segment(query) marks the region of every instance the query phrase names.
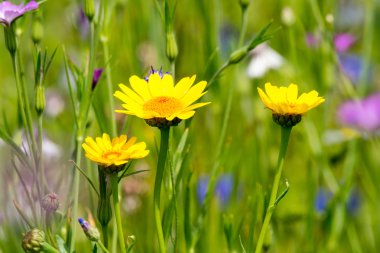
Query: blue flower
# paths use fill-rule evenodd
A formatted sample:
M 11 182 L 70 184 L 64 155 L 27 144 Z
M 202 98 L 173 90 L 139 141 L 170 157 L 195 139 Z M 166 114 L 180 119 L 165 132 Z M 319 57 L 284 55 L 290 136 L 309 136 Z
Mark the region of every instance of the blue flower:
M 325 212 L 327 207 L 328 203 L 332 197 L 332 193 L 323 188 L 320 188 L 317 193 L 314 204 L 315 209 L 317 213 L 322 214 Z
M 234 184 L 233 176 L 230 174 L 225 174 L 218 178 L 217 182 L 216 183 L 214 191 L 218 199 L 221 206 L 223 207 L 227 205 L 230 199 L 233 188 L 233 182 Z M 199 203 L 203 203 L 204 200 L 206 196 L 207 189 L 209 182 L 209 177 L 207 176 L 208 177 L 203 177 L 198 180 L 197 187 L 197 196 Z

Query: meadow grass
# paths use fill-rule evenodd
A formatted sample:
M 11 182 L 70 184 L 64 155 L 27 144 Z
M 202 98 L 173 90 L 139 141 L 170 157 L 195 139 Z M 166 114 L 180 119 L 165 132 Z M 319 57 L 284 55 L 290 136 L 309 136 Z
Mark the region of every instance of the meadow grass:
M 0 40 L 0 72 L 3 97 L 0 102 L 0 135 L 1 183 L 3 190 L 0 194 L 0 252 L 53 252 L 335 252 L 376 252 L 380 249 L 379 204 L 377 195 L 380 191 L 379 152 L 380 107 L 377 76 L 379 53 L 375 46 L 379 40 L 378 1 L 364 0 L 316 1 L 209 0 L 158 0 L 144 1 L 110 0 L 56 1 L 39 1 L 37 9 L 28 11 L 10 24 L 1 23 L 4 30 L 4 40 Z M 147 117 L 118 113 L 114 110 L 127 110 L 117 94 L 120 82 L 135 91 L 130 77 L 148 78 L 155 76 L 172 75 L 175 85 L 183 78 L 197 75 L 194 84 L 206 81 L 198 100 L 192 103 L 210 103 L 196 109 L 193 118 L 180 113 L 185 118 L 176 126 L 168 126 L 179 122 L 164 117 L 152 123 Z M 272 120 L 273 109 L 261 101 L 257 88 L 264 89 L 266 82 L 279 86 L 298 85 L 299 94 L 316 90 L 326 101 L 312 110 L 293 114 L 302 115 L 302 121 L 294 127 L 281 127 Z M 136 154 L 124 153 L 127 158 L 105 164 L 110 160 L 95 161 L 82 146 L 90 138 L 102 137 L 104 132 L 112 138 L 124 135 L 146 144 Z M 94 81 L 94 71 L 100 69 L 99 79 Z M 0 2 L 0 19 L 4 7 Z M 345 110 L 342 104 L 351 100 Z M 339 38 L 343 33 L 350 37 Z M 118 139 L 112 145 L 123 142 Z

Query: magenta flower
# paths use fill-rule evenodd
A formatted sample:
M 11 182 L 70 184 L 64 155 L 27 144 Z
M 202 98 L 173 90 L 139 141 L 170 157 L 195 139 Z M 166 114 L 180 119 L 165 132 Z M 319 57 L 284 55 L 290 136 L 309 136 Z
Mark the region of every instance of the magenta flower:
M 359 130 L 367 132 L 375 132 L 380 129 L 380 93 L 376 93 L 361 100 L 352 100 L 344 102 L 339 108 L 337 114 L 339 119 L 341 123 L 347 126 L 352 127 Z
M 98 68 L 94 70 L 93 74 L 92 87 L 92 91 L 95 88 L 103 72 L 103 68 Z
M 334 44 L 336 51 L 340 53 L 345 52 L 350 48 L 351 48 L 356 41 L 356 37 L 353 36 L 353 35 L 346 33 L 339 33 L 341 34 L 336 34 L 334 37 Z
M 38 3 L 33 0 L 26 4 L 26 5 L 22 4 L 18 5 L 15 5 L 8 1 L 4 1 L 0 3 L 0 23 L 7 27 L 11 26 L 12 22 L 23 15 L 24 13 L 38 8 Z
M 339 53 L 343 53 L 347 51 L 354 45 L 357 40 L 356 37 L 348 33 L 339 33 L 335 35 L 334 36 L 333 42 L 335 50 Z M 321 34 L 306 33 L 306 38 L 305 38 L 307 46 L 311 48 L 319 48 L 323 38 Z

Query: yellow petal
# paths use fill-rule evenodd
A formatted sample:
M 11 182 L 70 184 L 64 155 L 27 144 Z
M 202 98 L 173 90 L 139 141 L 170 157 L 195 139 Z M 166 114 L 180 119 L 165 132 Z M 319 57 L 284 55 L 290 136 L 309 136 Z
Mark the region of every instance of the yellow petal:
M 197 100 L 207 92 L 203 92 L 208 82 L 202 81 L 192 87 L 181 100 L 181 103 L 182 101 L 184 107 L 186 107 L 188 106 Z
M 123 84 L 119 84 L 119 88 L 125 93 L 125 95 L 134 101 L 139 104 L 143 104 L 144 103 L 144 99 L 139 95 L 137 93 L 133 91 L 125 85 Z M 123 102 L 125 102 L 124 100 Z
M 294 84 L 290 84 L 288 88 L 287 95 L 287 102 L 290 103 L 295 103 L 297 101 L 298 93 L 298 86 Z
M 181 99 L 188 91 L 194 82 L 196 77 L 194 74 L 191 78 L 187 77 L 181 79 L 176 85 L 174 89 L 175 89 L 175 96 L 177 99 Z
M 136 76 L 132 76 L 129 80 L 130 84 L 133 89 L 144 101 L 148 100 L 152 97 L 149 91 L 147 82 L 143 79 L 140 79 L 140 78 Z
M 195 111 L 186 111 L 188 112 L 180 113 L 177 117 L 183 120 L 191 118 L 195 113 Z

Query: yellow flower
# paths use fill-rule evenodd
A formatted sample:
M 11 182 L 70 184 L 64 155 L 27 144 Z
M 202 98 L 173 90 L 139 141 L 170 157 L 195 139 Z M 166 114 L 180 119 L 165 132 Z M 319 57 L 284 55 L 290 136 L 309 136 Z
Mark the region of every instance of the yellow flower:
M 269 83 L 265 83 L 265 92 L 260 88 L 258 88 L 258 92 L 260 97 L 262 101 L 274 114 L 285 115 L 301 115 L 305 113 L 311 109 L 317 106 L 325 101 L 325 99 L 321 97 L 318 97 L 318 93 L 314 90 L 308 93 L 304 93 L 298 98 L 298 86 L 295 84 L 291 84 L 287 87 L 280 87 L 274 86 Z
M 120 99 L 124 104 L 122 105 L 125 110 L 115 110 L 117 112 L 136 116 L 146 120 L 148 124 L 160 127 L 165 127 L 178 124 L 182 120 L 190 118 L 195 114 L 194 109 L 207 105 L 209 102 L 192 104 L 205 94 L 204 90 L 208 82 L 202 81 L 194 85 L 195 76 L 182 78 L 174 87 L 173 77 L 169 74 L 152 73 L 147 81 L 136 76 L 131 76 L 129 80 L 132 90 L 123 84 L 118 85 L 122 91 L 116 91 L 114 96 Z
M 95 141 L 92 137 L 87 137 L 82 145 L 83 148 L 86 152 L 86 157 L 91 160 L 108 169 L 105 170 L 108 172 L 118 172 L 124 164 L 128 163 L 129 160 L 142 158 L 147 156 L 149 154 L 149 150 L 145 150 L 146 146 L 145 142 L 136 143 L 136 138 L 134 137 L 130 138 L 127 142 L 127 135 L 121 135 L 120 137 L 116 137 L 111 140 L 108 134 L 104 133 L 102 137 L 96 137 Z
M 318 97 L 318 93 L 314 90 L 308 93 L 304 93 L 298 98 L 298 86 L 294 84 L 291 84 L 287 87 L 280 87 L 274 86 L 269 83 L 265 83 L 265 92 L 260 88 L 258 88 L 258 92 L 260 97 L 262 101 L 273 113 L 272 115 L 274 122 L 278 124 L 283 127 L 292 127 L 300 122 L 303 114 L 322 103 L 326 100 L 322 97 Z

